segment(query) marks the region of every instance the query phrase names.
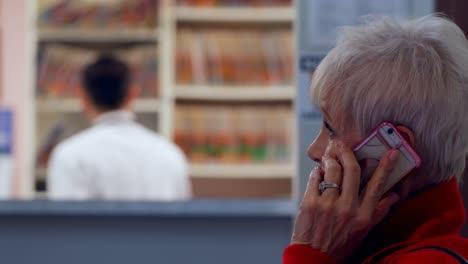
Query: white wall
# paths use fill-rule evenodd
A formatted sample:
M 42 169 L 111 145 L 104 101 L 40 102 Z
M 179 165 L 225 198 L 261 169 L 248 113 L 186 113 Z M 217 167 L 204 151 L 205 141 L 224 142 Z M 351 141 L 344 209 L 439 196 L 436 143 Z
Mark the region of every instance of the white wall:
M 14 175 L 11 198 L 28 198 L 32 197 L 32 178 L 34 126 L 33 112 L 34 106 L 34 91 L 33 87 L 34 73 L 33 67 L 34 63 L 35 45 L 33 6 L 36 0 L 0 0 L 0 24 L 2 27 L 1 47 L 0 74 L 1 78 L 0 82 L 1 92 L 1 104 L 11 108 L 14 113 L 14 141 L 13 152 L 15 163 Z

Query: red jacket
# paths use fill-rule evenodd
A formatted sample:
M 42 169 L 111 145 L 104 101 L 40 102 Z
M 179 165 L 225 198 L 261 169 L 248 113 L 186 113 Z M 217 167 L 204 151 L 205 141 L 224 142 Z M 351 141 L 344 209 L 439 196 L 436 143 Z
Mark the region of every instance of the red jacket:
M 436 250 L 425 250 L 409 252 L 414 249 L 426 246 L 437 246 L 446 248 L 456 252 L 468 260 L 468 240 L 460 237 L 459 232 L 465 221 L 465 211 L 456 178 L 448 182 L 440 184 L 421 193 L 397 207 L 387 218 L 384 222 L 374 228 L 363 243 L 346 263 L 395 263 L 399 264 L 426 263 L 444 263 L 455 264 L 459 263 L 452 255 Z M 334 260 L 320 251 L 304 245 L 290 245 L 285 250 L 283 256 L 283 264 L 310 264 L 314 263 L 335 264 Z

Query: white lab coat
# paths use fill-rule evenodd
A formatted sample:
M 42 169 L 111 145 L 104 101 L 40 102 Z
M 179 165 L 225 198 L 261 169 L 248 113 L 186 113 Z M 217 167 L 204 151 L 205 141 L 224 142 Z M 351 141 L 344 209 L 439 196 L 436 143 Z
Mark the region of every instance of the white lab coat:
M 125 111 L 112 111 L 99 116 L 92 127 L 70 138 L 57 146 L 53 152 L 49 165 L 48 184 L 50 199 L 78 200 L 87 199 L 138 200 L 169 200 L 186 199 L 191 196 L 191 188 L 188 176 L 188 170 L 185 157 L 178 147 L 164 138 L 135 122 L 133 113 Z

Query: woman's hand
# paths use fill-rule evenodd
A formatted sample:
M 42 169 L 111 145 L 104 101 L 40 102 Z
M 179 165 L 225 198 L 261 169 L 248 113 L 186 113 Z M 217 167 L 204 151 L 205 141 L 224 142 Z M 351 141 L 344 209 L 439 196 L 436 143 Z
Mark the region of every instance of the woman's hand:
M 340 263 L 352 254 L 355 249 L 362 241 L 373 227 L 384 219 L 392 205 L 400 198 L 393 193 L 382 199 L 383 187 L 387 176 L 392 170 L 399 154 L 399 150 L 391 150 L 384 155 L 368 184 L 363 194 L 359 197 L 360 168 L 352 151 L 339 143 L 330 145 L 321 162 L 321 166 L 316 168 L 311 172 L 306 191 L 297 216 L 291 243 L 296 244 L 304 244 L 321 251 L 325 253 Z M 323 181 L 335 183 L 342 189 L 329 188 L 320 193 L 319 184 Z

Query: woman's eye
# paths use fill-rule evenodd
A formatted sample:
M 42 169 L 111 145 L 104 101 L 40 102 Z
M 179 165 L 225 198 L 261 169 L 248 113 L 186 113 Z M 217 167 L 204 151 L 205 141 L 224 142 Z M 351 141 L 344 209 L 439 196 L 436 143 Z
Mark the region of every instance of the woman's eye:
M 328 130 L 328 134 L 331 138 L 332 137 L 336 134 L 335 133 L 328 123 L 326 122 L 324 122 L 324 124 L 325 128 Z

